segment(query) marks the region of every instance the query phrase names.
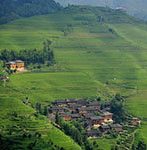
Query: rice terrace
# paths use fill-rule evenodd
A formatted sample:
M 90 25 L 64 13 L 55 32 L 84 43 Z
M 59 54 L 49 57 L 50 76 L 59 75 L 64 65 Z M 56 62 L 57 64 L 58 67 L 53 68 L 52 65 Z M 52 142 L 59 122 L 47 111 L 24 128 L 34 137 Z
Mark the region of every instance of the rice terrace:
M 102 150 L 147 150 L 147 41 L 147 26 L 146 21 L 137 18 L 129 14 L 122 8 L 110 8 L 106 6 L 72 5 L 64 6 L 52 0 L 24 0 L 24 2 L 9 0 L 5 2 L 0 1 L 0 19 L 0 149 L 3 150 Z

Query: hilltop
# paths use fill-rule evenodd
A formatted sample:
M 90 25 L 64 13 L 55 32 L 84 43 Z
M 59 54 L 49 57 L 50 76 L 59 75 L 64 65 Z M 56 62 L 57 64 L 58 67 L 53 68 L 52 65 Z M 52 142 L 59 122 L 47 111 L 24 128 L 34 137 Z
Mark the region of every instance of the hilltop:
M 101 6 L 105 7 L 107 6 L 115 9 L 116 8 L 121 8 L 125 9 L 128 13 L 138 18 L 144 19 L 147 20 L 146 14 L 147 14 L 146 8 L 147 6 L 147 1 L 145 0 L 77 0 L 79 1 L 75 0 L 56 0 L 54 1 L 58 2 L 62 5 L 67 6 L 69 4 L 80 5 L 84 5 Z
M 10 82 L 7 83 L 5 89 L 2 83 L 0 89 L 0 130 L 3 140 L 8 142 L 10 139 L 10 144 L 12 148 L 17 149 L 25 148 L 26 150 L 30 146 L 35 145 L 34 148 L 40 148 L 45 149 L 50 146 L 67 149 L 68 150 L 81 149 L 81 147 L 61 131 L 52 125 L 50 121 L 44 116 L 36 113 L 36 107 L 41 106 L 45 110 L 46 106 L 50 104 L 53 100 L 72 98 L 82 98 L 86 97 L 90 98 L 100 97 L 104 101 L 109 101 L 117 92 L 127 98 L 125 108 L 134 116 L 140 117 L 143 121 L 142 125 L 136 132 L 133 138 L 135 145 L 141 138 L 147 143 L 147 135 L 146 108 L 147 104 L 146 99 L 147 82 L 146 77 L 147 70 L 146 69 L 147 61 L 146 50 L 147 26 L 143 22 L 139 22 L 129 16 L 123 11 L 114 10 L 109 8 L 97 7 L 72 6 L 51 14 L 19 19 L 7 24 L 0 25 L 0 49 L 11 49 L 17 51 L 25 49 L 41 48 L 44 40 L 49 39 L 53 42 L 52 47 L 54 51 L 56 63 L 54 66 L 42 68 L 37 72 L 30 72 L 22 74 L 14 74 L 10 76 Z M 101 148 L 103 142 L 104 144 L 104 150 L 110 150 L 112 146 L 116 144 L 116 139 L 103 138 L 96 141 Z M 29 98 L 29 104 L 27 105 L 23 103 L 23 99 Z

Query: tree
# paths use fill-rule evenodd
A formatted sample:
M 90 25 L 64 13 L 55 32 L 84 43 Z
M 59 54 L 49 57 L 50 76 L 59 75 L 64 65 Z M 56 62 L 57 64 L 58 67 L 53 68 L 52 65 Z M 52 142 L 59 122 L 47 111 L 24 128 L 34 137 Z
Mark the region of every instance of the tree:
M 49 66 L 53 64 L 54 64 L 55 60 L 54 57 L 54 53 L 52 49 L 50 47 L 52 43 L 50 40 L 46 40 L 43 44 L 43 48 L 40 50 L 35 48 L 31 50 L 27 49 L 28 50 L 24 49 L 26 50 L 20 50 L 19 52 L 13 51 L 15 50 L 11 50 L 5 49 L 0 51 L 0 61 L 6 62 L 11 61 L 13 61 L 19 59 L 25 61 L 26 64 L 28 65 L 32 64 L 36 65 L 39 70 L 41 68 L 41 64 L 47 64 Z M 4 65 L 0 62 L 0 71 L 1 69 Z M 10 68 L 7 69 L 10 71 Z
M 54 55 L 53 51 L 50 47 L 52 43 L 52 41 L 48 40 L 46 40 L 43 44 L 43 53 L 44 63 L 51 64 L 54 62 Z
M 46 117 L 48 114 L 48 107 L 46 106 L 44 106 L 44 111 L 43 113 Z
M 3 61 L 0 61 L 0 73 L 3 71 L 4 63 Z
M 143 140 L 141 140 L 140 142 L 139 140 L 136 150 L 147 150 L 147 146 Z
M 85 150 L 93 150 L 93 146 L 92 143 L 90 143 L 87 139 L 85 142 Z
M 37 102 L 35 106 L 36 109 L 38 113 L 42 113 L 42 111 L 41 104 Z
M 62 8 L 59 3 L 57 3 L 53 0 L 0 0 L 0 24 L 10 22 L 12 20 L 22 17 L 30 17 L 30 16 L 46 14 L 54 12 L 60 10 Z
M 110 32 L 113 34 L 114 34 L 114 30 L 111 28 L 108 29 L 109 31 Z
M 122 99 L 117 95 L 112 99 L 111 104 L 111 108 L 110 109 L 113 114 L 113 117 L 116 122 L 120 123 L 124 121 L 125 121 L 126 117 L 126 113 L 124 108 Z
M 62 121 L 60 116 L 59 115 L 58 111 L 55 116 L 55 123 L 59 125 L 62 125 L 62 122 L 60 121 Z

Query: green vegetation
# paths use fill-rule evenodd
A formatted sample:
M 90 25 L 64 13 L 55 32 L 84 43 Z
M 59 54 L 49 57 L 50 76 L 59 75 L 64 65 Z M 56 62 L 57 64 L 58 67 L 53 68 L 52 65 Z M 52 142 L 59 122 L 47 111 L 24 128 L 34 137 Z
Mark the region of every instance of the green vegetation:
M 64 6 L 66 6 L 70 4 L 82 5 L 86 5 L 101 6 L 106 7 L 106 6 L 115 8 L 120 9 L 122 9 L 126 11 L 132 15 L 134 15 L 136 17 L 147 20 L 146 16 L 147 12 L 146 8 L 147 4 L 147 2 L 145 1 L 141 2 L 143 1 L 133 0 L 108 0 L 110 1 L 96 0 L 91 1 L 87 0 L 81 1 L 65 0 L 56 0 L 54 1 L 58 2 Z
M 13 20 L 17 19 L 21 17 L 27 17 L 31 16 L 44 14 L 51 13 L 55 12 L 56 11 L 61 9 L 61 6 L 53 0 L 21 0 L 23 1 L 15 0 L 4 0 L 6 1 L 0 0 L 0 24 L 7 23 Z
M 0 123 L 0 127 L 1 131 L 0 133 L 2 137 L 4 144 L 8 150 L 11 146 L 11 149 L 27 149 L 27 147 L 33 143 L 35 143 L 34 148 L 40 148 L 45 149 L 51 144 L 47 142 L 53 142 L 52 146 L 57 144 L 60 148 L 69 149 L 78 149 L 80 150 L 80 147 L 76 145 L 73 141 L 59 130 L 52 126 L 48 120 L 44 117 L 37 115 L 35 111 L 30 107 L 26 105 L 26 106 L 19 100 L 12 97 L 13 98 L 6 98 L 6 97 L 0 99 L 0 111 L 1 109 L 0 116 L 1 114 Z M 9 93 L 9 95 L 14 91 L 12 90 L 10 91 L 5 93 Z M 45 147 L 40 146 L 43 142 Z M 4 91 L 2 88 L 1 90 L 4 95 Z M 9 90 L 7 89 L 5 88 L 5 90 Z M 8 145 L 5 144 L 8 143 Z M 38 136 L 39 133 L 39 138 Z M 65 141 L 62 140 L 64 139 Z
M 127 114 L 124 108 L 124 103 L 123 105 L 124 98 L 119 95 L 114 95 L 116 96 L 112 99 L 111 103 L 112 101 L 111 106 L 111 108 L 110 109 L 113 114 L 113 116 L 114 120 L 118 123 L 122 123 L 122 122 L 126 121 L 127 115 Z
M 104 138 L 100 138 L 100 139 L 91 140 L 92 143 L 96 143 L 95 142 L 97 143 L 93 145 L 97 145 L 96 144 L 98 145 L 98 149 L 99 149 L 102 150 L 100 149 L 105 150 L 111 150 L 111 149 L 115 144 L 116 139 L 112 139 L 108 138 L 109 139 Z M 95 147 L 94 150 L 97 150 L 97 147 Z
M 18 121 L 11 121 L 9 115 L 14 111 L 19 114 L 20 112 L 24 115 L 32 115 L 33 119 L 29 120 L 31 128 L 35 127 L 35 131 L 40 130 L 47 126 L 46 130 L 41 130 L 41 138 L 46 141 L 51 140 L 54 144 L 67 149 L 79 149 L 81 148 L 68 137 L 59 130 L 52 126 L 50 122 L 44 118 L 39 118 L 34 115 L 34 109 L 31 107 L 22 103 L 23 98 L 29 97 L 30 104 L 33 106 L 38 102 L 44 105 L 56 99 L 75 98 L 96 96 L 100 96 L 104 100 L 108 100 L 116 93 L 120 93 L 124 96 L 129 96 L 128 100 L 125 103 L 127 109 L 134 115 L 142 118 L 143 122 L 141 127 L 137 130 L 138 134 L 138 142 L 141 137 L 147 144 L 147 135 L 146 108 L 147 104 L 146 99 L 147 81 L 146 76 L 147 72 L 146 68 L 147 64 L 146 47 L 147 29 L 146 24 L 134 21 L 132 18 L 121 12 L 114 12 L 109 9 L 85 8 L 72 7 L 72 8 L 53 14 L 33 17 L 25 19 L 20 19 L 5 25 L 0 25 L 0 49 L 10 49 L 18 51 L 21 49 L 41 49 L 43 41 L 46 39 L 53 41 L 52 47 L 54 50 L 56 64 L 51 68 L 50 72 L 45 72 L 17 74 L 11 76 L 9 83 L 7 83 L 5 88 L 0 86 L 0 114 L 0 133 L 3 126 L 5 130 L 12 124 L 16 124 Z M 99 139 L 98 143 L 104 142 L 106 149 L 110 149 L 112 144 L 110 139 Z M 22 140 L 20 144 L 27 147 L 30 143 L 26 140 Z M 1 135 L 9 137 L 9 135 L 5 132 Z M 111 141 L 115 143 L 115 139 Z M 103 21 L 100 18 L 102 15 Z
M 91 144 L 87 138 L 86 133 L 84 129 L 83 125 L 81 125 L 80 121 L 78 122 L 79 121 L 74 121 L 68 122 L 64 121 L 59 115 L 58 112 L 55 117 L 55 123 L 59 125 L 60 125 L 61 129 L 62 130 L 63 130 L 65 134 L 71 137 L 72 137 L 72 139 L 82 147 L 82 149 L 88 150 L 92 150 L 93 149 L 93 145 Z
M 147 149 L 147 145 L 142 141 L 139 141 L 139 142 L 136 149 L 139 150 L 146 150 Z
M 48 40 L 43 43 L 43 48 L 40 50 L 35 49 L 31 50 L 22 50 L 18 51 L 3 49 L 5 50 L 1 50 L 0 55 L 0 60 L 6 63 L 7 62 L 14 60 L 23 60 L 27 65 L 32 64 L 47 64 L 45 65 L 49 66 L 53 64 L 55 60 L 54 59 L 54 55 L 53 51 L 50 47 L 50 46 L 52 42 Z

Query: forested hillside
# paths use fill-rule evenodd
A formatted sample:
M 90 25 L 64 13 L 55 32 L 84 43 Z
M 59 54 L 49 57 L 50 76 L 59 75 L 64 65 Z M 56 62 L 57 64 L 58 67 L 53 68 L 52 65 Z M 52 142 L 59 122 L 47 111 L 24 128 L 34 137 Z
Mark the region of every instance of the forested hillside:
M 12 20 L 22 17 L 27 17 L 36 15 L 40 15 L 54 12 L 60 9 L 61 7 L 60 5 L 53 0 L 0 0 L 0 24 L 2 23 L 6 23 Z

